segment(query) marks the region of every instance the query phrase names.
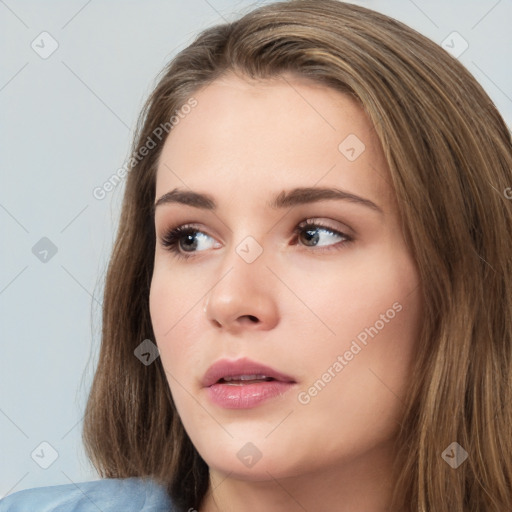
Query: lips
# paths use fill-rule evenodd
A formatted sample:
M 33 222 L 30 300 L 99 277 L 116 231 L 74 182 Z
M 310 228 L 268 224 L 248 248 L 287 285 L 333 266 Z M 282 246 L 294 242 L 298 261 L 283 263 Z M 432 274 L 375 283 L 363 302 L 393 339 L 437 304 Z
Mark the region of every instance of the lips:
M 209 387 L 215 384 L 222 384 L 234 386 L 248 386 L 252 384 L 270 382 L 275 381 L 285 383 L 295 383 L 294 379 L 265 365 L 258 363 L 246 358 L 233 361 L 229 360 L 221 360 L 213 364 L 207 371 L 202 380 L 203 387 Z
M 224 359 L 217 362 L 209 368 L 202 380 L 203 390 L 211 403 L 223 409 L 235 409 L 244 410 L 254 408 L 268 402 L 272 403 L 275 400 L 285 400 L 288 393 L 297 383 L 293 378 L 265 365 L 244 358 L 233 361 Z

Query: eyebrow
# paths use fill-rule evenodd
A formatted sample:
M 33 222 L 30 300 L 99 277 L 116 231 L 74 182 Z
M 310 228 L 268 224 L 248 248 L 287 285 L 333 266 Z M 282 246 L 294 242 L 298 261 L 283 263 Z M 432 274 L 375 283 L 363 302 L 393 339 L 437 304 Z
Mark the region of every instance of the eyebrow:
M 376 204 L 370 200 L 337 188 L 311 187 L 301 187 L 288 190 L 283 190 L 266 204 L 272 209 L 280 209 L 327 200 L 343 200 L 361 205 L 383 214 L 383 210 Z M 214 211 L 217 209 L 217 204 L 214 198 L 210 195 L 187 190 L 175 189 L 161 196 L 156 202 L 153 207 L 154 212 L 158 206 L 166 204 L 176 203 L 191 206 L 196 208 Z

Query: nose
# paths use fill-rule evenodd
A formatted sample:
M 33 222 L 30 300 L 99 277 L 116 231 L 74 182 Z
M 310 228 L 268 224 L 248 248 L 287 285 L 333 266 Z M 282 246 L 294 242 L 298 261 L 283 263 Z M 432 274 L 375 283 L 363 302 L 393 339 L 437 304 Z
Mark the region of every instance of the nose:
M 221 329 L 231 333 L 238 333 L 244 330 L 256 331 L 260 330 L 265 331 L 273 328 L 278 324 L 279 314 L 275 289 L 276 284 L 274 274 L 267 268 L 263 252 L 255 261 L 247 263 L 234 249 L 225 259 L 217 282 L 206 296 L 203 307 L 208 321 L 217 329 Z

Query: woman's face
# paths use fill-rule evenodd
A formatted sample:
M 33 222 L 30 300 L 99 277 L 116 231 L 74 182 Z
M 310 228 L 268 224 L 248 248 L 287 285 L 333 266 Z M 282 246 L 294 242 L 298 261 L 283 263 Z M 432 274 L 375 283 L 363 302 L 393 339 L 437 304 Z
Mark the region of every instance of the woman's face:
M 157 170 L 155 223 L 157 240 L 150 299 L 150 311 L 157 344 L 176 407 L 188 435 L 212 471 L 237 478 L 259 480 L 299 475 L 327 468 L 350 468 L 356 461 L 374 464 L 392 451 L 392 442 L 403 413 L 403 401 L 413 377 L 410 372 L 419 331 L 421 302 L 417 270 L 403 238 L 387 166 L 372 125 L 356 102 L 340 92 L 288 74 L 268 82 L 251 82 L 229 75 L 194 94 L 198 104 L 174 127 L 164 145 Z M 170 237 L 168 232 L 186 224 L 188 229 Z

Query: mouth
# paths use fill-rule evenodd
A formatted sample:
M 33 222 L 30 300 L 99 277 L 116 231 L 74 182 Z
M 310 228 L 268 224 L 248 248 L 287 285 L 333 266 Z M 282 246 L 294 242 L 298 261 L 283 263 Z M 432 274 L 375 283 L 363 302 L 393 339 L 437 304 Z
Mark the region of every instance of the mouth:
M 248 385 L 256 383 L 271 382 L 273 381 L 293 383 L 295 382 L 293 378 L 270 367 L 246 358 L 235 360 L 230 360 L 224 359 L 216 362 L 206 372 L 202 380 L 203 387 L 209 387 L 215 384 L 238 385 Z
M 283 395 L 297 383 L 293 378 L 265 365 L 244 358 L 237 360 L 220 360 L 210 367 L 202 379 L 202 384 L 212 402 L 221 407 L 231 409 L 243 409 L 255 407 L 263 402 Z
M 240 375 L 238 376 L 227 376 L 220 379 L 216 383 L 231 385 L 235 386 L 246 385 L 257 383 L 274 381 L 277 379 L 263 375 Z

